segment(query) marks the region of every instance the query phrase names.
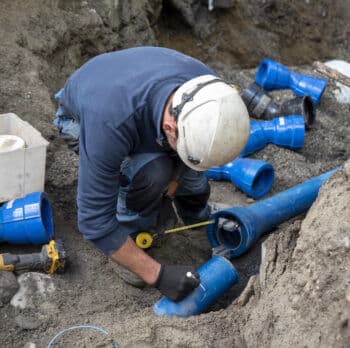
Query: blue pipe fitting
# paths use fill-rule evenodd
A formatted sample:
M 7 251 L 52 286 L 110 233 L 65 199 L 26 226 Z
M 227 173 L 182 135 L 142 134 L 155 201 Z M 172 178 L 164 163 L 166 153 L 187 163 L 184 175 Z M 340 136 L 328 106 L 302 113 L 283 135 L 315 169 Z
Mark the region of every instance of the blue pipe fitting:
M 285 101 L 281 104 L 277 104 L 264 90 L 262 87 L 255 83 L 251 83 L 242 93 L 241 97 L 247 107 L 249 115 L 254 118 L 259 119 L 269 120 L 279 116 L 299 115 L 303 116 L 306 130 L 310 129 L 316 118 L 316 109 L 313 101 L 311 97 L 307 96 L 296 97 L 293 99 Z
M 238 274 L 231 262 L 224 257 L 220 256 L 214 256 L 198 269 L 198 272 L 200 276 L 200 285 L 188 296 L 180 302 L 174 302 L 165 297 L 164 297 L 154 304 L 153 309 L 156 315 L 160 316 L 165 315 L 172 317 L 174 316 L 185 317 L 201 314 L 227 290 L 233 286 L 238 280 Z
M 260 160 L 244 158 L 238 158 L 223 166 L 206 170 L 205 174 L 209 179 L 216 180 L 227 180 L 232 182 L 237 187 L 251 197 L 255 199 L 259 199 L 269 192 L 274 180 L 274 170 L 271 164 Z
M 234 207 L 219 211 L 212 215 L 210 219 L 215 221 L 213 224 L 207 226 L 207 235 L 210 243 L 213 248 L 213 253 L 223 254 L 233 258 L 241 255 L 247 251 L 259 238 L 263 234 L 270 231 L 283 222 L 306 211 L 310 207 L 317 197 L 320 188 L 325 181 L 341 167 L 338 167 L 330 171 L 306 181 L 291 188 L 281 192 L 267 199 L 263 200 L 248 207 Z
M 250 121 L 250 135 L 247 143 L 241 155 L 243 157 L 260 150 L 270 143 L 274 144 L 278 146 L 285 147 L 293 150 L 302 148 L 304 143 L 305 131 L 304 118 L 300 115 L 293 115 L 289 116 L 276 118 L 270 121 Z
M 302 96 L 307 95 L 311 97 L 316 105 L 318 105 L 321 97 L 327 85 L 327 80 L 307 75 L 297 73 L 290 70 L 285 66 L 270 59 L 264 59 L 259 66 L 256 75 L 256 83 L 258 84 L 266 90 L 290 89 L 298 96 Z
M 6 203 L 0 208 L 0 242 L 7 242 L 13 244 L 44 244 L 53 239 L 54 231 L 51 206 L 45 193 L 40 192 L 37 192 L 26 195 L 25 197 L 13 200 Z

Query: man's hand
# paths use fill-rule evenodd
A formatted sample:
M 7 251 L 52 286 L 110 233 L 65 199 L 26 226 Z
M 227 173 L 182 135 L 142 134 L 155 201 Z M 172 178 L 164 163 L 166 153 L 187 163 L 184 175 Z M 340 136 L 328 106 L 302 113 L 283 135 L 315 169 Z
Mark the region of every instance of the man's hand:
M 190 266 L 172 265 L 160 265 L 157 261 L 153 259 L 142 250 L 138 248 L 132 239 L 129 236 L 127 240 L 116 252 L 111 255 L 112 259 L 121 265 L 125 267 L 140 277 L 148 284 L 157 288 L 165 296 L 174 301 L 180 301 L 192 292 L 200 283 L 200 278 L 194 267 Z
M 141 249 L 137 247 L 133 240 L 129 236 L 125 243 L 115 252 L 110 256 L 114 261 L 123 266 L 140 277 L 142 279 L 149 285 L 154 285 L 159 277 L 161 266 L 157 261 L 152 258 Z
M 172 265 L 162 265 L 155 287 L 164 295 L 173 301 L 177 302 L 182 300 L 194 290 L 200 283 L 200 279 L 199 275 L 194 268 L 190 266 Z

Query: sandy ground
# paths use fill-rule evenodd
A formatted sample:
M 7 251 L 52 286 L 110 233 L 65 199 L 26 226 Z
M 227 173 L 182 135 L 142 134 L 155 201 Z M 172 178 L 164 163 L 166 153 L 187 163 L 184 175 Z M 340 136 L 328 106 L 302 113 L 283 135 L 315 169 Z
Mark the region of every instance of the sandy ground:
M 71 72 L 89 57 L 104 51 L 142 44 L 160 44 L 179 49 L 203 59 L 227 79 L 243 89 L 254 79 L 255 69 L 242 69 L 238 67 L 255 67 L 258 61 L 267 55 L 293 65 L 306 64 L 297 68 L 301 72 L 314 73 L 308 65 L 312 60 L 338 57 L 349 60 L 350 54 L 346 40 L 348 29 L 343 23 L 347 18 L 346 2 L 339 1 L 335 7 L 328 1 L 320 1 L 312 10 L 302 1 L 293 3 L 268 1 L 258 5 L 239 1 L 231 11 L 218 11 L 211 16 L 195 1 L 173 1 L 162 9 L 161 1 L 133 1 L 123 4 L 108 2 L 42 1 L 4 1 L 0 3 L 0 28 L 3 41 L 0 51 L 0 112 L 14 112 L 38 128 L 49 141 L 46 188 L 54 209 L 56 236 L 64 240 L 70 264 L 65 274 L 42 279 L 47 288 L 55 289 L 40 294 L 33 274 L 27 281 L 33 291 L 24 309 L 14 308 L 9 302 L 23 279 L 10 273 L 0 274 L 0 320 L 1 324 L 0 341 L 2 347 L 23 347 L 28 341 L 44 348 L 55 334 L 66 327 L 83 324 L 96 325 L 108 330 L 121 347 L 344 347 L 350 346 L 350 264 L 349 260 L 350 214 L 350 167 L 335 175 L 322 189 L 317 201 L 308 213 L 283 224 L 273 233 L 265 237 L 245 255 L 232 261 L 240 276 L 239 282 L 202 315 L 186 319 L 157 318 L 150 307 L 161 297 L 152 287 L 140 290 L 125 284 L 116 275 L 113 263 L 85 242 L 77 229 L 75 201 L 77 159 L 58 138 L 52 123 L 55 107 L 52 96 Z M 302 150 L 295 152 L 271 145 L 251 157 L 263 159 L 274 165 L 276 176 L 271 195 L 344 163 L 350 156 L 350 107 L 336 102 L 333 93 L 336 87 L 330 82 L 319 106 L 315 125 L 306 135 L 305 144 Z M 204 229 L 168 236 L 161 244 L 151 250 L 152 255 L 160 261 L 200 265 L 210 258 L 211 251 Z M 110 347 L 110 338 L 91 331 L 70 332 L 57 341 L 57 347 Z M 211 200 L 231 205 L 247 205 L 254 202 L 229 183 L 212 183 Z M 0 245 L 0 252 L 30 252 L 41 248 Z M 272 94 L 279 103 L 291 97 L 291 92 L 276 92 Z M 302 36 L 297 29 L 299 24 L 307 28 Z M 317 23 L 315 13 L 326 20 Z M 266 25 L 267 21 L 275 24 L 270 28 Z

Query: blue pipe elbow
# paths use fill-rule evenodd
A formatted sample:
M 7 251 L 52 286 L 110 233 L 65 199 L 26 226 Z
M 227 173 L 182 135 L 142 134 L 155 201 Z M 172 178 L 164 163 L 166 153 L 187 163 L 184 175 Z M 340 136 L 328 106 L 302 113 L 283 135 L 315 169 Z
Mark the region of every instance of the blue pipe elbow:
M 310 207 L 317 197 L 319 189 L 326 180 L 341 167 L 338 167 L 332 170 L 279 193 L 267 199 L 261 201 L 248 207 L 234 207 L 216 212 L 210 219 L 216 221 L 212 224 L 207 226 L 207 235 L 214 252 L 219 249 L 233 258 L 240 256 L 248 250 L 259 238 L 263 234 L 270 231 L 283 222 L 305 211 Z
M 51 206 L 45 193 L 40 192 L 37 192 L 26 195 L 25 197 L 13 200 L 6 203 L 0 208 L 0 242 L 7 242 L 11 244 L 44 244 L 53 239 L 54 231 Z
M 206 170 L 205 174 L 209 179 L 216 180 L 225 180 L 230 181 L 237 187 L 251 197 L 255 199 L 259 199 L 269 192 L 274 180 L 274 170 L 271 164 L 260 160 L 244 158 L 238 158 L 223 166 Z
M 250 121 L 250 135 L 247 143 L 241 155 L 243 157 L 260 150 L 264 148 L 267 144 L 271 143 L 276 145 L 294 150 L 302 148 L 304 143 L 305 133 L 304 117 L 300 115 L 293 115 L 289 116 L 276 118 L 270 121 Z
M 197 270 L 200 276 L 200 285 L 188 296 L 180 302 L 174 302 L 164 297 L 154 304 L 153 309 L 156 315 L 160 316 L 165 315 L 172 317 L 174 316 L 185 317 L 201 314 L 216 300 L 227 290 L 233 286 L 238 280 L 238 274 L 237 272 L 229 260 L 221 256 L 214 256 Z
M 300 74 L 289 70 L 287 67 L 270 59 L 264 59 L 260 64 L 256 76 L 256 83 L 263 87 L 266 90 L 286 89 L 290 89 L 298 96 L 302 96 L 307 95 L 311 97 L 316 105 L 318 105 L 321 97 L 327 85 L 327 80 L 307 75 Z
M 310 96 L 302 96 L 286 101 L 281 104 L 277 104 L 264 90 L 263 88 L 256 83 L 252 83 L 243 91 L 241 96 L 248 110 L 249 115 L 254 118 L 259 119 L 269 120 L 279 116 L 299 115 L 303 116 L 306 130 L 310 129 L 316 118 L 316 109 L 313 101 Z

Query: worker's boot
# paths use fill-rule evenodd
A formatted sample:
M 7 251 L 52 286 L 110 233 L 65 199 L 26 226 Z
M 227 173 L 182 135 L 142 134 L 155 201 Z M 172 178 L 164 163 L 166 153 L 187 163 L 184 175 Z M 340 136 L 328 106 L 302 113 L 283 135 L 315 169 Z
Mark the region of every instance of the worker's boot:
M 127 269 L 123 266 L 116 263 L 114 263 L 113 268 L 117 274 L 122 280 L 128 284 L 138 288 L 143 288 L 147 285 L 145 281 L 135 274 Z

